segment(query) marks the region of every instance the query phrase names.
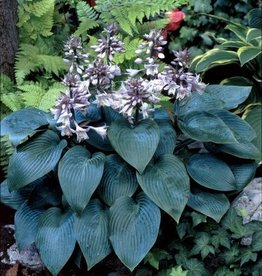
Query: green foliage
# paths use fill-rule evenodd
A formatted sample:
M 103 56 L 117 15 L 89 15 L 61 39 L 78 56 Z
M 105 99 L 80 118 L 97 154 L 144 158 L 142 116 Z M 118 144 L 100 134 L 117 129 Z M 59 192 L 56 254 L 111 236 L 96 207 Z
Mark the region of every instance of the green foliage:
M 191 0 L 185 5 L 181 7 L 186 16 L 181 28 L 175 32 L 170 34 L 171 36 L 171 42 L 168 47 L 172 50 L 178 50 L 188 48 L 192 55 L 196 56 L 207 51 L 209 49 L 211 49 L 217 44 L 216 37 L 223 37 L 230 40 L 233 39 L 232 33 L 225 29 L 225 25 L 224 20 L 228 22 L 242 24 L 246 25 L 250 23 L 250 17 L 246 14 L 253 8 L 257 8 L 257 1 L 253 0 L 246 1 L 244 0 L 239 1 L 235 0 L 231 1 L 225 0 Z M 222 18 L 224 21 L 216 19 L 213 15 Z M 260 14 L 259 9 L 257 9 L 257 13 Z

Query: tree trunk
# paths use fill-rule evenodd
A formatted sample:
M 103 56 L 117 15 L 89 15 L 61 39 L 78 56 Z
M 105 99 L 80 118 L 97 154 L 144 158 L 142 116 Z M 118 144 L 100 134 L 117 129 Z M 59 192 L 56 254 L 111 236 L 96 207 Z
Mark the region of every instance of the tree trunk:
M 14 69 L 15 55 L 18 48 L 19 40 L 18 31 L 16 26 L 18 18 L 17 15 L 17 0 L 0 0 L 0 73 L 4 73 L 14 80 Z

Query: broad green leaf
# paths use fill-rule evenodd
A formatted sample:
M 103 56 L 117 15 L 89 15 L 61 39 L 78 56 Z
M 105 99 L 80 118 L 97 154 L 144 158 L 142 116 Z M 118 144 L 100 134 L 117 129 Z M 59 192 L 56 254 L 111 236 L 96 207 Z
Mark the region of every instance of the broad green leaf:
M 157 238 L 160 224 L 160 211 L 156 205 L 143 193 L 139 193 L 135 200 L 126 196 L 117 199 L 110 209 L 110 237 L 111 243 L 116 254 L 123 264 L 128 267 L 131 271 L 139 264 L 153 246 Z
M 255 28 L 261 29 L 262 23 L 262 21 L 261 8 L 255 8 L 251 10 L 250 10 L 247 15 L 248 17 L 250 27 Z
M 28 185 L 25 187 L 17 191 L 14 191 L 10 192 L 8 186 L 7 180 L 4 180 L 0 185 L 0 202 L 14 209 L 18 209 L 29 197 L 34 187 L 32 185 Z
M 90 129 L 88 132 L 88 137 L 89 137 L 86 141 L 87 143 L 100 150 L 105 151 L 112 151 L 114 150 L 107 136 L 105 137 L 104 138 L 93 129 Z
M 26 201 L 21 205 L 17 211 L 16 211 L 14 220 L 15 226 L 15 232 L 16 242 L 19 250 L 23 250 L 24 249 L 28 246 L 35 242 L 37 227 L 39 221 L 40 215 L 44 212 L 44 208 L 36 208 L 31 204 Z
M 247 142 L 245 143 L 225 144 L 217 144 L 211 147 L 218 149 L 216 150 L 223 152 L 224 152 L 237 157 L 245 159 L 251 159 L 258 160 L 260 157 L 260 152 L 258 148 L 252 143 L 251 142 Z
M 160 130 L 160 140 L 157 148 L 155 154 L 156 157 L 162 154 L 173 154 L 175 148 L 176 142 L 176 133 L 174 127 L 169 122 L 165 122 L 159 121 L 161 122 L 157 122 Z
M 246 37 L 246 39 L 248 43 L 252 43 L 253 40 L 257 39 L 261 40 L 261 35 L 262 37 L 261 30 L 258 28 L 251 28 L 249 29 L 248 29 Z
M 188 276 L 207 276 L 209 275 L 206 270 L 203 263 L 197 259 L 195 258 L 191 258 L 193 259 L 186 260 L 184 265 L 187 270 L 188 270 L 187 275 Z
M 63 150 L 67 144 L 66 140 L 60 140 L 59 136 L 55 132 L 48 130 L 24 144 L 19 147 L 14 153 L 10 160 L 7 177 L 8 184 L 11 191 L 16 190 L 27 185 L 32 182 L 40 178 L 45 175 L 52 170 L 53 170 L 59 160 Z
M 133 168 L 117 155 L 111 155 L 107 156 L 105 164 L 103 176 L 100 184 L 98 187 L 97 192 L 104 202 L 110 206 L 113 204 L 116 199 L 122 196 L 132 196 L 135 192 L 138 186 L 138 183 L 136 177 L 135 171 Z
M 238 38 L 244 42 L 246 42 L 246 36 L 248 29 L 248 28 L 239 24 L 230 24 L 225 27 L 225 28 L 233 32 Z
M 249 184 L 255 175 L 257 167 L 256 163 L 254 162 L 247 162 L 245 163 L 243 162 L 239 164 L 234 164 L 230 165 L 231 170 L 233 173 L 236 180 L 237 190 L 241 191 L 242 190 Z
M 137 178 L 140 185 L 144 192 L 148 195 L 150 199 L 171 216 L 172 216 L 175 221 L 178 222 L 188 200 L 190 191 L 189 178 L 183 163 L 175 156 L 170 154 L 160 155 L 155 164 L 150 164 L 141 176 L 138 172 L 137 174 Z
M 251 86 L 228 85 L 208 85 L 205 90 L 205 91 L 202 96 L 205 97 L 206 94 L 215 99 L 220 99 L 224 104 L 223 109 L 225 109 L 229 110 L 235 108 L 240 104 L 244 102 L 247 99 L 251 92 L 252 88 Z M 218 109 L 218 107 L 215 108 Z
M 250 112 L 248 112 L 244 119 L 246 121 L 252 126 L 256 133 L 257 137 L 252 141 L 257 148 L 258 148 L 260 153 L 258 158 L 257 159 L 258 161 L 262 160 L 262 105 L 257 105 L 259 106 L 255 106 Z
M 207 216 L 212 218 L 216 221 L 219 222 L 221 219 L 225 214 L 229 208 L 230 207 L 230 203 L 226 196 L 223 194 L 216 194 L 205 192 L 198 190 L 194 193 L 191 193 L 190 197 L 188 201 L 187 205 L 193 209 Z
M 209 112 L 218 117 L 228 126 L 233 133 L 234 137 L 236 138 L 239 143 L 244 143 L 252 141 L 256 136 L 256 134 L 253 128 L 245 121 L 238 116 L 229 111 L 220 109 L 215 109 L 217 110 L 213 110 L 209 111 Z
M 191 138 L 201 142 L 227 143 L 236 143 L 237 141 L 233 133 L 230 128 L 226 125 L 222 119 L 215 115 L 205 111 L 193 111 L 185 116 L 183 119 L 178 121 L 179 126 L 184 133 Z
M 237 54 L 239 58 L 241 66 L 249 62 L 255 58 L 260 54 L 262 53 L 262 51 L 260 47 L 250 46 L 245 46 L 238 49 Z
M 241 249 L 240 254 L 241 258 L 240 259 L 240 266 L 241 266 L 246 263 L 250 261 L 251 261 L 255 262 L 257 259 L 257 253 L 252 252 L 252 249 L 249 247 Z
M 9 138 L 13 145 L 17 145 L 28 137 L 36 133 L 38 128 L 49 124 L 48 115 L 44 112 L 40 110 L 33 108 L 25 108 L 27 109 L 22 109 L 12 113 L 4 118 L 1 122 L 1 135 L 9 135 Z
M 91 153 L 85 148 L 81 146 L 74 146 L 65 154 L 59 163 L 58 170 L 58 175 L 60 184 L 66 199 L 73 211 L 81 213 L 87 205 L 92 195 L 98 186 L 102 177 L 104 168 L 105 156 L 103 153 L 98 152 L 93 154 L 91 158 Z
M 255 252 L 261 252 L 262 250 L 262 232 L 261 231 L 254 233 L 254 235 L 252 237 L 252 251 Z
M 225 109 L 229 110 L 235 108 L 247 99 L 251 91 L 251 86 L 224 85 L 208 85 L 205 90 L 203 94 L 193 93 L 191 98 L 181 102 L 181 103 L 177 109 L 176 112 L 178 116 L 183 116 L 191 112 L 196 111 L 206 111 L 214 109 Z
M 63 213 L 59 208 L 53 207 L 43 213 L 40 218 L 37 229 L 36 239 L 35 242 L 40 254 L 42 260 L 47 268 L 52 274 L 56 276 L 66 263 L 72 254 L 75 246 L 74 227 L 74 215 L 69 210 Z
M 232 41 L 228 40 L 224 42 L 219 46 L 220 49 L 224 49 L 224 50 L 228 48 L 239 48 L 243 46 L 246 46 L 246 43 L 241 41 L 233 40 Z
M 105 258 L 109 254 L 111 253 L 111 248 L 109 240 L 109 216 L 107 210 L 105 210 L 99 200 L 95 199 L 96 200 L 91 200 L 85 209 L 80 216 L 76 218 L 75 225 L 75 236 L 78 243 L 83 253 L 88 266 L 88 270 L 92 268 L 96 264 Z
M 154 154 L 158 145 L 160 137 L 159 128 L 154 121 L 149 119 L 146 119 L 141 121 L 138 125 L 132 126 L 130 124 L 127 120 L 122 120 L 114 121 L 109 128 L 108 132 L 108 136 L 111 143 L 113 147 L 120 156 L 128 163 L 142 173 L 147 165 L 150 161 Z
M 239 248 L 236 242 L 230 249 L 228 249 L 219 255 L 224 258 L 224 260 L 227 265 L 229 265 L 239 260 L 240 256 L 239 255 Z
M 237 62 L 238 60 L 238 55 L 233 51 L 224 50 L 218 49 L 213 49 L 211 50 L 210 50 L 202 56 L 202 58 L 196 63 L 195 67 L 195 71 L 198 73 L 199 73 L 208 69 L 215 66 L 228 64 L 229 63 Z
M 229 166 L 225 162 L 210 154 L 204 153 L 206 154 L 196 154 L 191 157 L 187 164 L 187 170 L 190 176 L 198 183 L 203 186 L 214 190 L 223 191 L 229 191 L 237 189 L 236 182 L 235 178 Z

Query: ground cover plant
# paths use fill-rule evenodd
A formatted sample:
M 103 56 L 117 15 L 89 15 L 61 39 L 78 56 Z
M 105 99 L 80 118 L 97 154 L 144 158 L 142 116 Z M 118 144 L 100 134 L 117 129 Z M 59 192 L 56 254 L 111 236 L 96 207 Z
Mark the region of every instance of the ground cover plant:
M 158 31 L 152 30 L 144 36 L 137 49 L 134 67 L 127 68 L 115 61 L 125 55 L 125 45 L 121 40 L 118 24 L 110 23 L 105 29 L 100 39 L 91 47 L 93 53 L 86 52 L 80 37 L 71 36 L 64 48 L 68 71 L 63 80 L 64 89 L 50 113 L 31 107 L 11 113 L 1 121 L 2 134 L 8 136 L 13 152 L 8 163 L 6 180 L 1 184 L 1 201 L 16 209 L 15 222 L 17 244 L 20 250 L 35 242 L 46 268 L 56 276 L 69 259 L 82 254 L 89 270 L 113 251 L 124 265 L 133 271 L 152 248 L 161 230 L 161 217 L 167 213 L 179 225 L 182 214 L 186 206 L 218 222 L 230 208 L 230 196 L 241 191 L 255 175 L 260 152 L 252 142 L 256 135 L 254 129 L 245 121 L 230 111 L 236 108 L 247 99 L 251 92 L 252 86 L 205 85 L 198 75 L 189 71 L 190 58 L 187 50 L 175 52 L 171 64 L 162 63 L 165 57 L 163 48 L 167 43 Z

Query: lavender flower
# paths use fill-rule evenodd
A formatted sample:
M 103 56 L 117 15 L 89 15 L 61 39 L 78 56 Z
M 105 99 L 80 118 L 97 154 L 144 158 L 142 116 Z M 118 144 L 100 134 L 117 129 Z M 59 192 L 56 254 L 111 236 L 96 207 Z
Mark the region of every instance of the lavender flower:
M 86 64 L 89 62 L 87 58 L 88 58 L 89 54 L 83 52 L 82 42 L 80 37 L 71 36 L 67 42 L 64 47 L 65 52 L 65 56 L 64 60 L 65 62 L 69 67 L 69 73 L 77 73 L 81 75 L 84 69 L 84 64 Z
M 118 32 L 118 26 L 115 24 L 111 24 L 106 28 L 105 32 L 105 36 L 101 36 L 101 37 L 102 38 L 98 39 L 99 45 L 90 46 L 94 51 L 98 53 L 98 57 L 102 59 L 106 58 L 110 61 L 112 61 L 114 57 L 115 53 L 120 53 L 124 52 L 124 48 L 123 47 L 124 43 L 121 41 L 115 36 Z

